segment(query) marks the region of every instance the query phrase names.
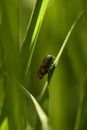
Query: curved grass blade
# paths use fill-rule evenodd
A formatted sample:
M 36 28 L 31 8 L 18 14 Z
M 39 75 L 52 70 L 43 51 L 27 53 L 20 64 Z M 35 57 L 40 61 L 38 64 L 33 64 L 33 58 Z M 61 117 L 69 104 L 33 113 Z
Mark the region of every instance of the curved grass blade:
M 32 13 L 27 29 L 25 38 L 23 44 L 21 51 L 21 61 L 23 65 L 22 67 L 22 71 L 23 79 L 25 79 L 28 73 L 32 57 L 36 43 L 36 42 L 40 29 L 43 19 L 47 6 L 49 0 L 37 0 L 36 2 L 33 10 Z
M 65 48 L 65 46 L 66 46 L 71 35 L 71 34 L 75 28 L 77 24 L 85 13 L 86 9 L 83 9 L 79 14 L 74 22 L 71 27 L 65 38 L 65 39 L 57 55 L 53 64 L 53 66 L 49 73 L 48 74 L 48 78 L 45 84 L 39 97 L 39 101 L 41 101 L 43 98 L 45 94 L 45 92 L 51 80 L 51 78 L 54 72 L 56 67 L 57 67 L 58 64 L 62 54 Z
M 0 115 L 0 126 L 1 126 L 4 120 L 7 116 L 8 106 L 6 96 L 5 98 L 2 109 Z
M 39 104 L 31 93 L 24 87 L 20 84 L 19 84 L 22 91 L 29 99 L 31 99 L 34 105 L 37 112 L 37 113 L 42 125 L 42 130 L 51 130 L 51 126 L 49 124 L 49 120 L 47 116 Z
M 84 110 L 86 106 L 87 98 L 86 94 L 87 96 L 87 77 L 86 75 L 85 79 L 81 84 L 81 89 L 82 87 L 80 95 L 79 104 L 77 110 L 76 120 L 75 123 L 74 130 L 80 130 L 78 129 L 82 128 L 82 123 L 81 123 L 84 117 Z
M 0 5 L 2 13 L 2 20 L 0 34 L 0 39 L 2 43 L 5 47 L 6 54 L 5 61 L 5 67 L 7 74 L 8 72 L 8 77 L 6 77 L 6 84 L 2 86 L 4 86 L 6 91 L 7 106 L 9 107 L 8 112 L 5 108 L 6 103 L 2 108 L 3 110 L 1 112 L 1 117 L 0 121 L 2 122 L 4 120 L 5 116 L 9 116 L 8 117 L 9 130 L 24 130 L 24 119 L 22 109 L 22 104 L 20 98 L 21 98 L 20 93 L 18 90 L 17 84 L 16 84 L 18 68 L 18 61 L 17 63 L 18 57 L 18 44 L 19 40 L 18 33 L 19 35 L 18 20 L 17 9 L 18 5 L 17 4 L 17 0 L 11 0 L 13 1 L 7 0 L 9 1 L 2 0 L 4 1 L 0 1 Z M 9 6 L 9 2 L 10 4 L 12 6 Z
M 9 130 L 8 121 L 8 120 L 9 119 L 5 118 L 3 123 L 2 124 L 0 128 L 0 130 Z

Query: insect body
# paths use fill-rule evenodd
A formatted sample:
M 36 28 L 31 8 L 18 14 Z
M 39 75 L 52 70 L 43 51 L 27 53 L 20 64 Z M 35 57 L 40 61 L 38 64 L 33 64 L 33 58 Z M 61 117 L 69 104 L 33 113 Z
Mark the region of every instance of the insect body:
M 38 76 L 41 80 L 43 77 L 43 76 L 49 72 L 51 66 L 52 66 L 54 58 L 52 55 L 47 55 L 43 60 L 41 64 L 40 68 L 38 72 Z

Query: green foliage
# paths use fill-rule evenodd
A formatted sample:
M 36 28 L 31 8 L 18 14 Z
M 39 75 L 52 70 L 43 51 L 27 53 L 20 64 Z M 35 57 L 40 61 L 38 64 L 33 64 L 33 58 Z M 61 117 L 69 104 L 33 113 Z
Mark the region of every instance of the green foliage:
M 42 1 L 37 0 L 34 8 L 32 12 L 31 18 L 30 19 L 29 24 L 27 28 L 28 32 L 27 30 L 23 45 L 21 52 L 21 58 L 22 60 L 20 61 L 23 61 L 23 66 L 24 72 L 22 73 L 23 77 L 24 80 L 27 75 L 29 70 L 29 69 L 33 53 L 35 46 L 39 31 L 41 26 L 45 11 L 47 6 L 48 0 L 40 0 Z
M 86 87 L 87 85 L 87 76 L 86 72 L 87 60 L 87 44 L 86 46 L 87 38 L 87 23 L 86 8 L 81 6 L 86 3 L 80 0 L 80 1 L 60 1 L 38 0 L 20 1 L 14 0 L 10 1 L 2 0 L 0 3 L 0 129 L 3 130 L 58 130 L 82 130 L 87 128 L 86 122 L 87 116 L 87 95 L 86 97 L 87 91 Z M 56 55 L 54 62 L 51 69 L 47 75 L 40 81 L 36 75 L 40 61 L 45 54 L 51 54 Z M 32 10 L 31 8 L 31 2 L 35 2 Z M 63 43 L 64 36 L 65 38 Z M 43 85 L 45 81 L 45 85 Z

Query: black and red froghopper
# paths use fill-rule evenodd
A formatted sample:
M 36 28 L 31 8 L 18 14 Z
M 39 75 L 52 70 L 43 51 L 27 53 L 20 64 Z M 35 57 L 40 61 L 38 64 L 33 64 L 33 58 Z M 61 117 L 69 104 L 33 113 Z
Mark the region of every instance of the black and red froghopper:
M 41 80 L 44 76 L 44 75 L 48 73 L 52 64 L 53 64 L 54 57 L 51 55 L 47 55 L 43 60 L 41 64 L 40 68 L 38 72 L 38 76 Z

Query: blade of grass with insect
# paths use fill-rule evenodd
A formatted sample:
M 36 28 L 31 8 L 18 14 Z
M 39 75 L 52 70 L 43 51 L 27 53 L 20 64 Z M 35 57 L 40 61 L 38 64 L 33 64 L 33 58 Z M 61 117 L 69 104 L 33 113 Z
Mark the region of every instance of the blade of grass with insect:
M 30 20 L 29 25 L 27 29 L 29 31 L 27 31 L 25 39 L 23 45 L 21 54 L 24 54 L 21 56 L 25 55 L 25 58 L 26 59 L 26 54 L 24 53 L 28 53 L 26 48 L 28 48 L 29 49 L 30 47 L 29 56 L 30 54 L 29 58 L 27 55 L 27 59 L 28 59 L 26 64 L 25 62 L 24 62 L 23 66 L 25 64 L 29 66 L 27 68 L 25 65 L 25 70 L 27 70 L 27 72 L 30 65 L 30 62 L 32 58 L 33 50 L 34 52 L 35 42 L 37 38 L 38 34 L 43 18 L 45 11 L 47 6 L 48 0 L 40 0 L 42 1 L 37 0 L 35 6 Z M 16 23 L 14 22 L 12 21 L 11 12 L 13 12 L 12 15 L 14 12 L 14 15 L 13 16 L 16 16 L 15 11 L 17 9 L 14 9 L 15 6 L 12 7 L 14 8 L 10 8 L 14 10 L 12 10 L 8 9 L 9 5 L 9 1 L 7 5 L 6 3 L 4 8 L 4 3 L 3 5 L 3 9 L 5 9 L 5 6 L 7 11 L 5 12 L 7 13 L 6 16 L 9 20 L 10 24 L 11 34 L 9 33 L 8 34 L 13 37 L 14 40 L 12 41 L 15 41 L 15 38 L 17 40 L 16 36 L 18 35 L 14 32 L 18 32 L 13 30 L 17 27 L 16 25 L 16 27 L 12 25 L 14 24 L 12 23 Z M 12 55 L 13 53 L 12 51 L 12 54 L 9 53 L 11 53 L 11 49 L 9 52 L 9 48 L 10 49 L 14 48 L 12 44 L 15 42 L 11 42 L 11 37 L 9 39 L 10 41 L 8 42 L 8 46 L 7 46 L 9 55 L 8 55 L 11 59 L 12 57 L 12 56 L 14 57 L 18 57 L 14 55 L 14 56 Z M 22 121 L 21 121 L 22 117 L 21 119 L 17 119 L 14 121 L 19 122 L 20 122 L 22 123 L 20 124 L 21 123 L 17 123 L 22 127 L 20 129 L 22 130 L 23 129 L 22 125 L 20 125 L 23 124 Z M 6 28 L 8 31 L 9 29 L 8 25 L 7 27 L 3 27 Z M 11 91 L 9 87 L 9 93 L 13 91 L 16 92 L 13 90 Z M 4 118 L 7 116 L 4 114 L 3 113 L 1 114 L 5 116 L 2 118 Z M 14 111 L 15 110 L 13 105 L 13 107 L 14 108 L 10 109 Z M 11 60 L 11 64 L 12 62 L 14 59 L 14 58 Z M 13 113 L 15 116 L 16 114 L 15 112 L 14 112 Z M 22 57 L 23 62 L 24 61 L 27 61 L 26 60 L 24 60 L 23 61 L 23 57 Z M 14 17 L 14 21 L 15 21 L 16 18 Z M 8 22 L 6 22 L 6 19 L 5 20 L 5 21 L 7 24 Z M 2 108 L 6 107 L 6 103 L 5 106 Z M 14 128 L 15 129 L 14 125 L 12 125 Z M 11 69 L 10 65 L 9 68 L 10 69 Z M 24 80 L 24 76 L 23 74 L 23 78 Z M 13 77 L 12 82 L 14 79 Z M 4 36 L 6 35 L 4 34 L 3 36 Z M 7 34 L 6 36 L 9 36 Z M 11 43 L 11 46 L 9 44 Z M 10 96 L 12 95 L 10 94 L 9 94 Z M 4 119 L 2 119 L 3 122 Z M 4 37 L 2 38 L 4 39 Z M 10 47 L 12 46 L 12 48 Z M 16 93 L 15 95 L 17 95 Z M 10 99 L 12 99 L 11 97 Z M 17 116 L 18 115 L 19 115 L 18 113 Z M 15 2 L 16 4 L 16 1 Z M 9 82 L 10 84 L 10 81 Z M 20 106 L 19 107 L 20 109 Z
M 25 82 L 26 77 L 28 73 L 32 57 L 33 53 L 34 53 L 34 49 L 36 44 L 36 42 L 40 29 L 43 19 L 48 3 L 49 0 L 37 0 L 33 9 L 30 20 L 29 19 L 29 24 L 28 24 L 26 33 L 25 37 L 21 51 L 21 61 L 23 66 L 22 67 L 22 72 L 21 77 L 23 74 L 23 77 L 22 77 Z
M 53 64 L 53 67 L 48 74 L 48 78 L 46 82 L 45 81 L 45 85 L 44 85 L 41 93 L 38 99 L 39 99 L 39 101 L 43 100 L 43 99 L 45 95 L 45 93 L 49 84 L 51 80 L 52 74 L 53 76 L 54 71 L 58 64 L 62 54 L 66 46 L 71 35 L 77 24 L 85 13 L 86 9 L 83 9 L 79 14 L 74 22 L 71 27 L 69 31 L 66 36 L 64 41 L 56 57 Z M 44 98 L 44 100 L 45 100 L 45 99 Z
M 31 99 L 31 100 L 33 103 L 37 112 L 39 118 L 42 126 L 42 130 L 51 130 L 51 126 L 49 124 L 49 120 L 47 116 L 37 101 L 31 93 L 24 87 L 22 86 L 24 85 L 19 84 L 19 86 L 22 92 L 30 99 Z

